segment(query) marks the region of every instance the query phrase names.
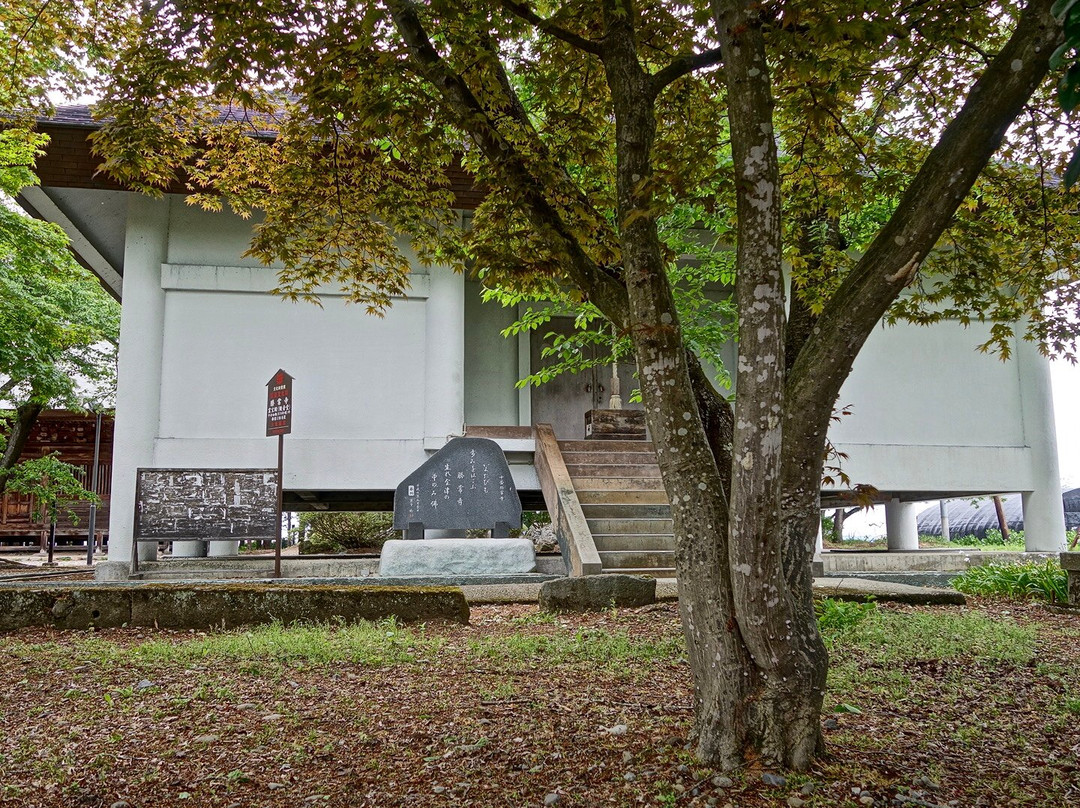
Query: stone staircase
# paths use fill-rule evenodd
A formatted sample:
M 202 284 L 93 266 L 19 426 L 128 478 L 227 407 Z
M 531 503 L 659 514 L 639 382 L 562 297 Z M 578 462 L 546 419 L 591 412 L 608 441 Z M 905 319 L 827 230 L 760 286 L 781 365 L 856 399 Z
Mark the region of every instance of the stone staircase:
M 587 440 L 583 441 L 558 441 L 560 449 L 598 553 L 604 573 L 628 573 L 674 578 L 674 541 L 670 505 L 662 485 L 653 443 L 644 441 Z

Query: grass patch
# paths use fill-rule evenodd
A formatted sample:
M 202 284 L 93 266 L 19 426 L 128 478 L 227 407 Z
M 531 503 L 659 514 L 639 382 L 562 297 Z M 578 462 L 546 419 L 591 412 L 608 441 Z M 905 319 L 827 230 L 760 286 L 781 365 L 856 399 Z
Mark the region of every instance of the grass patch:
M 1035 598 L 1055 602 L 1065 602 L 1067 598 L 1067 575 L 1056 560 L 1048 559 L 1042 563 L 1031 562 L 1007 564 L 991 564 L 969 569 L 953 580 L 952 585 L 956 589 L 967 594 L 1019 598 Z
M 45 662 L 61 667 L 65 667 L 88 661 L 107 663 L 116 663 L 124 658 L 124 649 L 112 642 L 89 634 L 69 633 L 64 644 L 48 643 L 30 643 L 17 640 L 5 641 L 0 645 L 0 651 L 21 660 L 37 663 Z
M 880 664 L 889 664 L 928 660 L 975 659 L 982 661 L 1025 663 L 1033 657 L 1036 637 L 1035 629 L 1000 620 L 995 620 L 975 612 L 952 614 L 913 612 L 900 613 L 877 609 L 870 611 L 860 620 L 835 634 L 832 644 L 835 649 L 856 651 L 862 657 Z
M 176 644 L 157 640 L 135 646 L 127 652 L 136 660 L 151 663 L 185 662 L 209 658 L 242 661 L 304 662 L 311 664 L 325 664 L 343 662 L 379 667 L 414 662 L 419 657 L 436 650 L 442 643 L 426 637 L 422 629 L 418 631 L 400 626 L 392 619 L 375 622 L 360 622 L 352 624 L 303 624 L 286 627 L 278 622 L 244 630 L 211 634 Z
M 827 647 L 831 648 L 836 641 L 865 619 L 877 609 L 876 604 L 870 603 L 841 601 L 830 598 L 815 599 L 814 603 L 820 631 L 823 639 Z
M 949 540 L 945 540 L 939 535 L 919 534 L 919 547 L 925 549 L 937 549 L 974 550 L 990 552 L 1014 552 L 1026 550 L 1023 531 L 1011 531 L 1008 542 L 1004 541 L 999 530 L 991 529 L 982 538 L 971 535 L 953 537 Z M 885 536 L 875 537 L 860 536 L 862 537 L 846 537 L 839 542 L 826 537 L 823 544 L 826 549 L 854 551 L 885 551 L 887 543 Z
M 360 622 L 353 624 L 300 624 L 286 627 L 279 623 L 226 632 L 217 632 L 185 639 L 157 639 L 126 647 L 102 638 L 71 635 L 65 645 L 12 643 L 3 649 L 19 658 L 40 660 L 44 658 L 71 664 L 86 662 L 144 665 L 190 662 L 209 659 L 248 662 L 304 663 L 318 665 L 344 662 L 379 667 L 413 662 L 441 647 L 443 641 L 426 637 L 423 631 L 400 626 L 392 618 L 376 622 Z
M 606 667 L 617 667 L 626 662 L 681 661 L 685 659 L 685 646 L 681 637 L 667 637 L 655 640 L 632 639 L 624 630 L 612 633 L 602 630 L 583 630 L 570 634 L 537 635 L 517 633 L 502 637 L 469 640 L 468 649 L 474 657 L 515 662 L 541 660 L 550 664 L 587 662 Z

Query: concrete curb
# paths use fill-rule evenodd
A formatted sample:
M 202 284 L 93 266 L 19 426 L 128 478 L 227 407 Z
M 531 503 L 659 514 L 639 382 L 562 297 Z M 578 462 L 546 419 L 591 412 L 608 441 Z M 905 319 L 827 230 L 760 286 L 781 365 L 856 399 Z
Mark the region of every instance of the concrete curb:
M 917 605 L 964 605 L 967 601 L 963 594 L 955 590 L 915 586 L 863 578 L 818 578 L 813 580 L 813 590 L 815 596 L 845 600 L 893 602 Z
M 442 619 L 468 624 L 470 608 L 460 587 L 392 587 L 318 584 L 304 585 L 279 584 L 271 586 L 235 582 L 222 584 L 161 583 L 145 584 L 62 584 L 0 587 L 0 632 L 35 626 L 48 626 L 65 629 L 109 628 L 135 626 L 177 629 L 226 628 L 277 621 L 284 622 L 342 620 L 349 622 L 393 617 L 404 622 Z

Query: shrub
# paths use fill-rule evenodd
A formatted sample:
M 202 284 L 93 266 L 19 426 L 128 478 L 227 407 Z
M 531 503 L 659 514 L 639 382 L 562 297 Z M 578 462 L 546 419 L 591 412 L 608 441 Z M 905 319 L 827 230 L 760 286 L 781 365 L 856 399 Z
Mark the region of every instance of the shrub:
M 1000 596 L 1018 598 L 1038 598 L 1054 602 L 1066 602 L 1067 581 L 1066 574 L 1055 560 L 1049 559 L 1042 563 L 1031 562 L 1007 564 L 991 564 L 969 569 L 953 580 L 952 586 L 963 593 L 985 596 Z
M 1004 541 L 1000 530 L 996 528 L 986 529 L 985 535 L 981 537 L 970 535 L 951 537 L 950 544 L 971 547 L 1000 547 L 1024 549 L 1025 545 L 1024 530 L 1010 530 L 1008 543 Z
M 301 554 L 330 554 L 363 548 L 380 548 L 385 541 L 395 537 L 395 532 L 392 527 L 393 515 L 388 512 L 313 512 L 300 514 L 300 545 L 299 550 Z

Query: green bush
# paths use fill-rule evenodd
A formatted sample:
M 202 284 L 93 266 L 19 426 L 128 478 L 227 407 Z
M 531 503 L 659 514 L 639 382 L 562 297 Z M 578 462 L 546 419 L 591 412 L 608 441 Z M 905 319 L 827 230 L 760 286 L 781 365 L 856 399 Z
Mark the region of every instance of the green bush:
M 305 513 L 299 514 L 300 554 L 330 554 L 365 548 L 381 548 L 382 544 L 396 535 L 392 527 L 393 515 L 388 512 L 326 512 Z
M 551 523 L 551 517 L 549 512 L 545 511 L 526 511 L 522 512 L 522 532 L 526 531 L 535 525 L 546 525 Z
M 1037 598 L 1055 602 L 1065 602 L 1067 598 L 1067 578 L 1057 561 L 1049 559 L 1042 563 L 1031 562 L 1008 564 L 991 564 L 969 569 L 953 580 L 952 586 L 959 591 L 969 594 L 985 596 L 999 596 L 1017 598 Z

